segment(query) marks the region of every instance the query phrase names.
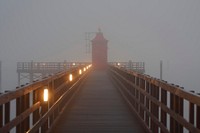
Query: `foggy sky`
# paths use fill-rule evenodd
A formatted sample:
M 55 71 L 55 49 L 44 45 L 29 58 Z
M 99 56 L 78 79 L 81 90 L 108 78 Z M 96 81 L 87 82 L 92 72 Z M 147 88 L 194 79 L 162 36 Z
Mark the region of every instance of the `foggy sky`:
M 12 89 L 17 80 L 16 71 L 16 62 L 21 61 L 74 61 L 90 61 L 90 56 L 85 53 L 85 32 L 96 32 L 100 26 L 105 38 L 109 40 L 108 45 L 109 61 L 142 61 L 146 62 L 146 73 L 159 78 L 159 61 L 163 60 L 164 69 L 163 78 L 164 79 L 184 87 L 189 90 L 194 89 L 199 91 L 200 71 L 199 72 L 200 64 L 200 14 L 200 1 L 198 0 L 120 0 L 41 0 L 34 0 L 30 1 L 24 0 L 2 0 L 0 3 L 0 58 L 3 64 L 3 88 Z

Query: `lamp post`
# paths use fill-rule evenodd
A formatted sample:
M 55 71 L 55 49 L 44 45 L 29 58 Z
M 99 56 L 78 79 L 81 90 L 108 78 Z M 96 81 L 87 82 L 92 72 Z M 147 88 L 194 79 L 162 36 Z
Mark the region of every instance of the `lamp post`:
M 48 90 L 46 86 L 43 93 L 43 101 L 46 102 L 48 101 L 49 97 Z
M 69 76 L 69 81 L 71 82 L 73 79 L 73 75 L 71 73 Z
M 45 86 L 43 92 L 43 103 L 42 101 L 43 105 L 42 103 L 41 113 L 42 117 L 48 110 L 49 96 L 49 90 L 47 86 Z M 41 133 L 45 133 L 48 128 L 48 121 L 44 121 L 46 122 L 42 125 L 41 129 Z
M 79 73 L 80 76 L 82 74 L 82 70 L 80 68 Z

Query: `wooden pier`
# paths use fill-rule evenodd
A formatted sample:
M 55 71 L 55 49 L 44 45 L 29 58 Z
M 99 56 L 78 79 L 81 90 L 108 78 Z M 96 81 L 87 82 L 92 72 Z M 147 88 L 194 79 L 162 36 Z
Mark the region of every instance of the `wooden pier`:
M 79 93 L 76 97 L 74 101 L 72 102 L 71 106 L 67 107 L 65 111 L 63 112 L 61 117 L 55 128 L 53 128 L 52 133 L 72 133 L 76 132 L 83 133 L 83 132 L 88 133 L 100 132 L 105 133 L 111 132 L 120 133 L 124 132 L 125 133 L 143 133 L 144 131 L 138 121 L 131 112 L 118 91 L 113 85 L 110 80 L 107 73 L 104 71 L 93 71 L 89 76 Z

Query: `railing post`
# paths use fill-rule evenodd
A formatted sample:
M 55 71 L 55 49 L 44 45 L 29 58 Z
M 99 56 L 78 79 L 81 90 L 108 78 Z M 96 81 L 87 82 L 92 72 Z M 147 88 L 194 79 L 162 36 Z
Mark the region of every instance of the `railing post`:
M 29 101 L 30 103 L 29 98 L 29 94 L 25 94 L 27 95 L 24 95 L 16 99 L 16 114 L 17 116 L 24 112 L 25 110 L 29 108 Z M 26 118 L 20 123 L 16 126 L 16 132 L 18 133 L 22 133 L 26 132 L 29 128 L 30 127 L 29 124 L 30 126 L 29 120 L 29 116 Z
M 33 125 L 38 121 L 40 117 L 39 110 L 39 109 L 35 110 L 33 113 L 33 117 L 32 122 L 33 120 Z M 38 90 L 34 90 L 33 93 L 33 104 L 37 103 L 39 100 L 39 91 Z M 38 131 L 35 132 L 38 133 L 39 133 L 39 129 Z
M 21 111 L 21 97 L 17 97 L 19 98 L 16 98 L 16 116 L 20 115 Z M 21 121 L 16 127 L 16 133 L 21 133 Z
M 24 98 L 24 103 L 25 107 L 24 105 L 24 111 L 29 108 L 30 104 L 29 106 L 30 100 L 30 98 L 29 93 L 25 95 Z M 24 129 L 25 131 L 29 130 L 30 125 L 28 124 L 30 124 L 29 120 L 29 116 L 28 115 L 26 119 L 25 117 L 24 124 Z
M 49 89 L 51 94 L 51 98 L 49 100 L 49 109 L 54 103 L 54 82 L 53 79 L 49 85 Z M 52 113 L 52 115 L 50 117 L 50 127 L 53 123 L 54 119 L 54 113 Z
M 189 121 L 193 126 L 194 124 L 194 103 L 190 102 L 189 105 Z M 194 93 L 196 91 L 191 91 L 189 92 Z M 191 131 L 190 133 L 192 133 Z
M 197 105 L 196 110 L 196 126 L 199 130 L 200 128 L 200 106 Z M 200 95 L 200 93 L 197 94 Z
M 4 124 L 6 124 L 10 122 L 10 101 L 6 103 L 5 102 L 4 114 L 5 112 L 4 117 Z M 5 91 L 5 93 L 9 92 L 10 91 Z
M 174 99 L 175 97 L 174 101 L 175 99 L 174 104 L 175 102 L 174 106 L 174 110 L 176 114 L 179 114 L 179 105 L 180 107 L 179 102 L 179 97 L 175 95 L 174 94 Z M 175 120 L 174 119 L 174 124 L 175 128 L 174 126 L 174 131 L 177 133 L 179 133 L 179 123 Z
M 41 107 L 41 115 L 43 116 L 48 110 L 48 101 L 44 102 L 43 100 Z M 47 131 L 48 127 L 48 118 L 41 127 L 41 133 L 45 133 Z M 40 92 L 42 92 L 41 94 L 43 94 L 43 88 L 42 90 L 41 88 Z M 42 101 L 42 100 L 41 99 L 41 101 Z
M 133 96 L 136 97 L 136 90 L 134 86 L 132 89 Z M 135 81 L 136 79 L 134 75 L 132 81 L 135 86 L 136 84 L 135 85 L 136 82 Z M 135 109 L 136 107 L 136 102 L 137 101 L 133 100 L 133 105 Z
M 140 91 L 140 116 L 142 119 L 143 121 L 144 119 L 144 110 L 141 105 L 141 104 L 144 105 L 144 98 L 145 100 L 144 93 L 143 95 Z M 145 80 L 140 78 L 140 89 L 144 90 L 145 88 Z
M 155 109 L 154 115 L 157 119 L 159 122 L 159 106 L 154 103 Z M 155 96 L 154 96 L 159 102 L 159 87 L 158 86 L 154 86 L 155 88 L 154 87 L 155 91 Z M 155 122 L 155 132 L 153 133 L 158 133 L 159 131 L 159 127 Z
M 145 120 L 148 127 L 150 127 L 149 120 L 149 116 L 147 112 L 146 113 L 146 120 Z M 150 98 L 146 97 L 146 107 L 150 113 L 149 106 L 149 99 Z M 146 92 L 149 93 L 149 84 L 150 86 L 149 82 L 146 82 Z
M 3 125 L 3 107 L 4 106 L 0 105 L 0 129 Z
M 10 119 L 10 102 L 6 102 L 8 103 L 5 103 L 5 109 L 4 114 L 5 112 L 5 119 L 4 117 L 5 123 L 5 124 L 9 123 Z
M 48 118 L 43 125 L 41 127 L 41 133 L 45 133 L 47 131 L 48 127 Z M 43 116 L 47 111 L 48 109 L 48 103 L 43 103 L 42 108 L 41 112 L 42 110 L 41 114 L 42 113 Z
M 155 108 L 153 101 L 151 99 L 150 106 L 150 110 L 151 114 L 153 114 L 154 116 Z M 150 129 L 153 131 L 151 132 L 155 132 L 155 124 L 152 118 L 151 119 L 150 124 Z M 149 85 L 151 86 L 150 91 L 151 96 L 154 96 L 155 90 L 154 89 L 154 85 L 153 84 Z
M 161 103 L 167 106 L 167 91 L 161 88 Z M 167 124 L 167 114 L 162 108 L 161 111 L 161 121 L 162 123 L 166 128 Z M 161 129 L 161 133 L 165 133 L 162 131 Z
M 174 98 L 175 101 L 173 102 L 175 103 L 174 105 L 174 109 L 175 113 L 181 116 L 182 118 L 183 116 L 183 99 L 180 97 L 176 95 L 174 95 L 175 100 Z M 176 133 L 182 133 L 183 131 L 183 126 L 180 124 L 175 120 L 174 119 L 174 123 L 175 129 L 174 129 Z
M 136 88 L 136 98 L 139 102 L 139 92 Z M 136 77 L 136 84 L 139 88 L 139 77 Z M 136 103 L 136 110 L 139 115 L 139 106 L 137 102 Z
M 0 105 L 0 129 L 3 125 L 3 105 Z M 1 92 L 0 94 L 1 96 Z
M 138 114 L 139 112 L 139 106 L 137 102 L 134 104 L 136 104 L 136 108 L 135 108 Z M 139 100 L 139 92 L 136 88 L 136 99 Z
M 175 122 L 173 118 L 173 117 L 170 116 L 170 133 L 174 133 L 175 126 Z M 172 93 L 170 93 L 170 109 L 174 111 L 174 102 L 175 104 L 174 100 L 175 102 L 174 98 L 174 94 Z
M 183 99 L 184 98 L 179 97 L 179 114 L 182 118 L 183 117 L 184 111 L 184 103 L 182 102 L 184 102 Z M 183 127 L 180 123 L 179 125 L 179 132 L 182 133 L 183 133 Z
M 151 112 L 153 115 L 154 117 L 158 119 L 159 117 L 159 108 L 152 100 L 151 102 Z M 158 100 L 159 100 L 159 87 L 154 85 L 155 84 L 151 84 L 151 96 L 152 96 Z M 154 133 L 158 133 L 158 126 L 151 117 L 151 129 L 153 132 Z
M 54 114 L 53 112 L 55 118 L 58 116 L 59 112 L 59 107 L 54 110 Z M 57 93 L 54 93 L 54 101 L 57 101 L 59 97 L 58 91 Z M 54 89 L 57 88 L 58 87 L 58 83 L 57 85 L 58 80 L 54 80 Z M 55 91 L 56 90 L 54 90 L 54 91 Z
M 20 111 L 21 109 L 20 115 L 24 110 L 25 105 L 24 104 L 25 96 L 24 95 L 20 97 L 20 102 L 21 108 Z M 25 121 L 22 121 L 20 126 L 21 130 L 20 128 L 21 132 L 19 133 L 24 133 L 25 131 L 25 127 L 24 129 L 25 125 L 24 127 L 25 123 Z

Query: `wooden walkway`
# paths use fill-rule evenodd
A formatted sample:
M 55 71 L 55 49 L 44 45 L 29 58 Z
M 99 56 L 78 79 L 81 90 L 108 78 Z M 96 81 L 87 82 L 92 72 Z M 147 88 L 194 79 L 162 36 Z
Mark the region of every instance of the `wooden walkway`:
M 112 84 L 110 80 L 108 75 L 103 71 L 92 71 L 82 88 L 75 98 L 73 102 L 64 112 L 56 126 L 52 132 L 57 133 L 79 133 L 77 132 L 84 133 L 103 133 L 107 132 L 128 133 L 144 133 L 143 128 L 140 126 L 138 121 L 131 112 L 118 91 Z

